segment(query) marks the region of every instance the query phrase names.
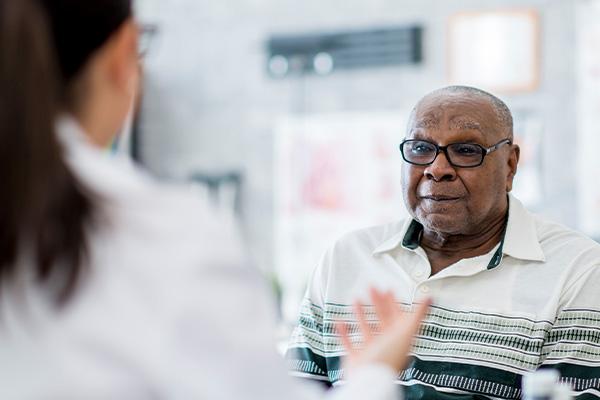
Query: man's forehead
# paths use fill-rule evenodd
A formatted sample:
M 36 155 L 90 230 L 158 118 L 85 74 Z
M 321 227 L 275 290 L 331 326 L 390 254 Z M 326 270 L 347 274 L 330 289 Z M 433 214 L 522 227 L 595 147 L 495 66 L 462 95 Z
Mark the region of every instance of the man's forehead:
M 448 117 L 448 124 L 451 129 L 474 130 L 483 130 L 482 122 L 481 124 L 478 119 L 465 115 L 457 115 Z M 429 114 L 421 116 L 416 115 L 414 123 L 414 128 L 435 129 L 439 128 L 443 120 L 443 116 Z
M 430 98 L 425 98 L 418 103 L 413 114 L 413 128 L 432 129 L 437 129 L 443 124 L 447 124 L 450 129 L 475 130 L 482 130 L 498 123 L 498 118 L 490 102 L 474 96 L 447 96 L 441 95 Z

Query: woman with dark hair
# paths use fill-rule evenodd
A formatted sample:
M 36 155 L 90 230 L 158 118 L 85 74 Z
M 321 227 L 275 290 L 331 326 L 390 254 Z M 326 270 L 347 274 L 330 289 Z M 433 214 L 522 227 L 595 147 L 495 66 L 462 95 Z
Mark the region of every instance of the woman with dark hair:
M 137 30 L 128 0 L 0 0 L 0 269 L 0 399 L 139 399 L 143 398 L 274 399 L 316 398 L 320 395 L 289 381 L 271 342 L 270 307 L 256 273 L 243 262 L 243 253 L 232 222 L 217 216 L 213 210 L 181 189 L 159 185 L 124 160 L 108 158 L 102 150 L 123 124 L 134 99 L 137 82 Z M 361 327 L 366 345 L 362 350 L 353 349 L 345 325 L 339 325 L 355 373 L 347 386 L 336 394 L 342 398 L 396 398 L 393 376 L 401 368 L 426 306 L 411 316 L 402 316 L 390 295 L 373 291 L 371 297 L 384 334 L 374 339 L 361 311 Z

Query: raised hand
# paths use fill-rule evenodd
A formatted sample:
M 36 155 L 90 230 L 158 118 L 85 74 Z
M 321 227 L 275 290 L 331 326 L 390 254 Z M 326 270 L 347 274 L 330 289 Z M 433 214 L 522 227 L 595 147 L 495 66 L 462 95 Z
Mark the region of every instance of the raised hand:
M 350 339 L 348 326 L 342 322 L 337 322 L 336 327 L 347 354 L 345 361 L 346 377 L 352 374 L 352 370 L 368 364 L 385 364 L 397 372 L 404 368 L 408 359 L 408 354 L 412 346 L 414 338 L 417 333 L 431 303 L 429 299 L 423 303 L 417 305 L 411 313 L 404 312 L 396 302 L 391 292 L 381 292 L 376 289 L 370 288 L 370 297 L 379 321 L 379 331 L 375 332 L 374 328 L 367 323 L 362 304 L 358 302 L 354 303 L 354 312 L 358 322 L 360 332 L 364 340 L 360 347 L 353 345 Z

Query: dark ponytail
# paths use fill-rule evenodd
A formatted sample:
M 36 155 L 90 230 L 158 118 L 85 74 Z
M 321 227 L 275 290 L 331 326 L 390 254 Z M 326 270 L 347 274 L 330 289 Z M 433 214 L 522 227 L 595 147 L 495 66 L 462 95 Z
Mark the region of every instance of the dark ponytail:
M 63 304 L 74 293 L 86 264 L 87 238 L 94 211 L 91 198 L 65 165 L 53 126 L 59 109 L 60 76 L 44 12 L 34 0 L 0 0 L 0 285 L 0 290 L 8 285 L 27 268 L 33 267 L 34 275 L 41 285 L 49 288 L 58 304 Z M 34 262 L 24 262 L 25 258 Z

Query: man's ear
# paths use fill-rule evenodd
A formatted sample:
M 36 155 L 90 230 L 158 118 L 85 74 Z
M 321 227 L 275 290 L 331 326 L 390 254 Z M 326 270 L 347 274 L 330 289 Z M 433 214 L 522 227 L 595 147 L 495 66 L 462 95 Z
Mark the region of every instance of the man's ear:
M 506 187 L 507 192 L 510 192 L 512 190 L 513 182 L 515 176 L 517 172 L 520 155 L 520 147 L 514 143 L 511 148 L 508 160 L 508 164 L 509 172 L 507 176 Z
M 129 20 L 122 25 L 112 36 L 108 49 L 108 68 L 111 81 L 116 86 L 118 90 L 130 94 L 135 88 L 135 82 L 134 78 L 138 67 L 138 58 L 137 51 L 138 31 L 137 27 L 133 20 Z

